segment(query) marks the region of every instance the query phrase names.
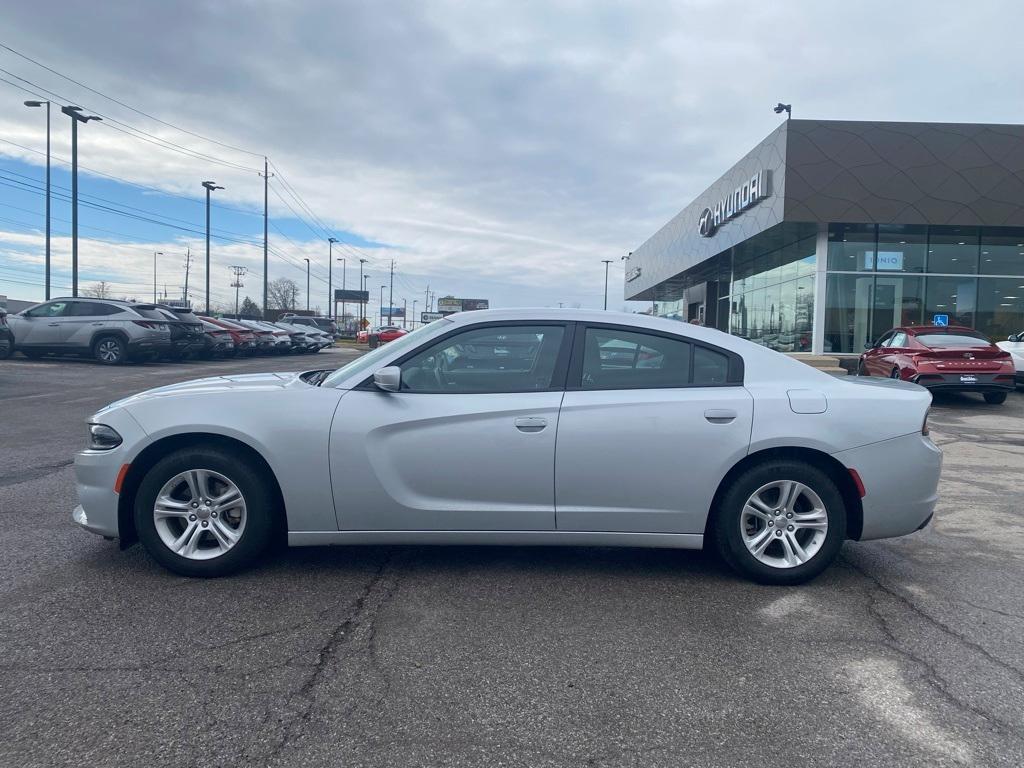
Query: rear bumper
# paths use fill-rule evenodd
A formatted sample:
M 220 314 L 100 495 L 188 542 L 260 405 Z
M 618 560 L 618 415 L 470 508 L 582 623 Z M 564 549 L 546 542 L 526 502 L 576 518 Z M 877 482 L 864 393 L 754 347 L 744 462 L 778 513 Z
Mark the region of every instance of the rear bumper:
M 172 350 L 173 346 L 170 339 L 140 339 L 127 342 L 128 353 L 133 354 L 151 352 L 163 353 Z
M 1006 373 L 990 374 L 928 373 L 914 375 L 910 380 L 930 390 L 937 391 L 998 392 L 1014 390 L 1015 385 L 1015 378 L 1021 376 L 1020 372 L 1016 376 Z
M 915 433 L 835 454 L 835 458 L 847 467 L 856 470 L 864 483 L 862 541 L 906 535 L 924 527 L 932 516 L 937 500 L 937 489 L 941 470 L 942 456 L 940 449 L 926 436 Z

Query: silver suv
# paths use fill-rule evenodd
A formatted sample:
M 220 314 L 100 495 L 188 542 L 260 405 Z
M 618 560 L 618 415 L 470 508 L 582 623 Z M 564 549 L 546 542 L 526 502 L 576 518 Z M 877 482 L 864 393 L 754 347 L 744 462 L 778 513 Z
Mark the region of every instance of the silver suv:
M 115 300 L 82 298 L 62 298 L 34 306 L 7 318 L 14 335 L 15 348 L 31 359 L 47 354 L 74 354 L 90 356 L 102 364 L 117 365 L 131 358 L 156 357 L 168 351 L 171 345 L 169 324 L 166 318 L 155 306 Z

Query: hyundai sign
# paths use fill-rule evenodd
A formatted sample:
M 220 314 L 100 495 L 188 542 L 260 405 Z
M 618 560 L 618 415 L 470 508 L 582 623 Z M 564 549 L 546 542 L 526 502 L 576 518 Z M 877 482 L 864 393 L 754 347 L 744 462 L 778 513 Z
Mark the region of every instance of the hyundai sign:
M 712 237 L 722 225 L 764 199 L 769 194 L 770 172 L 765 169 L 757 172 L 724 199 L 716 203 L 713 207 L 705 208 L 698 221 L 698 230 L 700 235 L 704 237 Z

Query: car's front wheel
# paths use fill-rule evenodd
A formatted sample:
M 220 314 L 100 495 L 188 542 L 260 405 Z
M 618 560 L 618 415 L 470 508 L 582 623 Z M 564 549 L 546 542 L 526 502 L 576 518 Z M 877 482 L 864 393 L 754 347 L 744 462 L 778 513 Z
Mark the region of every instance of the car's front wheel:
M 728 564 L 743 575 L 762 583 L 784 585 L 801 583 L 817 576 L 836 558 L 845 538 L 846 512 L 842 496 L 833 480 L 817 467 L 798 461 L 777 460 L 760 464 L 744 472 L 725 493 L 714 514 L 714 534 L 720 553 Z
M 264 474 L 244 461 L 217 448 L 193 448 L 176 451 L 160 461 L 144 476 L 135 500 L 135 522 L 139 539 L 151 555 L 166 568 L 185 576 L 217 577 L 229 574 L 251 565 L 267 550 L 272 538 L 275 494 Z

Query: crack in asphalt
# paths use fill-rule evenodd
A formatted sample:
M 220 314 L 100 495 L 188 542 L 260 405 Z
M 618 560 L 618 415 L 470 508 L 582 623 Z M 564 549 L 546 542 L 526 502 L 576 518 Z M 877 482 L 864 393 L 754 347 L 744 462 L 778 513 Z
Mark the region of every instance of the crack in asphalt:
M 73 464 L 73 459 L 69 459 L 58 463 L 21 470 L 16 475 L 0 476 L 0 488 L 8 487 L 25 483 L 38 479 L 47 475 L 54 471 L 65 468 Z
M 393 558 L 393 554 L 389 552 L 352 604 L 347 617 L 331 631 L 317 650 L 311 673 L 296 691 L 287 696 L 283 709 L 287 710 L 293 701 L 302 700 L 303 705 L 296 714 L 282 723 L 281 737 L 265 757 L 264 762 L 268 764 L 277 759 L 292 742 L 303 725 L 311 719 L 315 705 L 315 691 L 332 660 L 336 657 L 340 648 L 351 639 L 358 627 L 365 623 L 364 613 L 375 590 L 384 579 L 386 571 Z M 378 614 L 393 593 L 391 588 L 375 606 L 370 621 L 371 632 Z M 293 659 L 287 659 L 286 666 Z
M 878 595 L 882 593 L 941 631 L 945 635 L 960 645 L 979 653 L 992 663 L 1019 678 L 1024 678 L 1019 670 L 994 656 L 982 646 L 957 632 L 947 625 L 931 616 L 905 596 L 888 587 L 877 578 L 844 557 L 844 562 L 873 584 L 874 588 L 867 591 L 869 613 L 887 640 L 881 644 L 894 652 L 918 664 L 926 670 L 931 687 L 958 710 L 976 715 L 1004 734 L 1019 741 L 1020 735 L 1019 727 L 956 696 L 950 688 L 949 683 L 931 662 L 903 646 L 880 609 Z

